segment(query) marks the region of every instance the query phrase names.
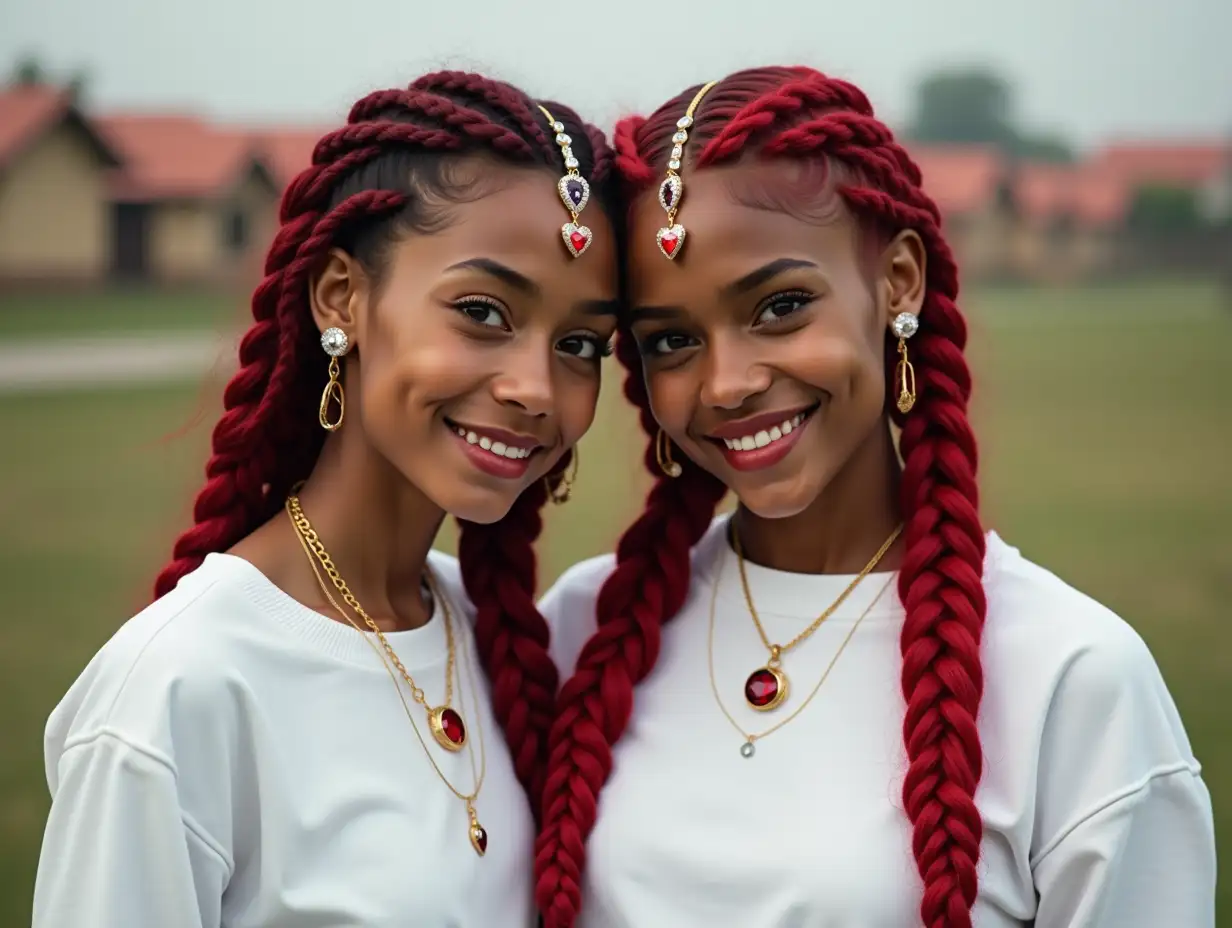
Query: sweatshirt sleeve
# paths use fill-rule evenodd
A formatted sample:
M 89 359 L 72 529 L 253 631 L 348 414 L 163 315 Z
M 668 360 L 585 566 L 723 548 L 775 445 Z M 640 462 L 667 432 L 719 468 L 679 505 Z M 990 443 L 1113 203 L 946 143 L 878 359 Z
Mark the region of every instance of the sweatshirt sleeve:
M 1215 854 L 1210 797 L 1200 777 L 1188 768 L 1156 774 L 1081 820 L 1035 865 L 1035 880 L 1041 898 L 1035 923 L 1040 928 L 1182 928 L 1215 928 Z
M 1212 801 L 1172 698 L 1145 643 L 1123 624 L 1072 658 L 1057 688 L 1042 744 L 1036 814 L 1038 842 L 1030 862 L 1039 899 L 1035 925 L 1043 928 L 1214 928 L 1216 865 Z
M 84 928 L 88 926 L 176 926 L 180 928 L 218 928 L 221 922 L 221 899 L 231 869 L 216 842 L 185 814 L 180 805 L 175 768 L 169 759 L 148 748 L 136 746 L 113 731 L 99 731 L 69 742 L 49 770 L 52 803 L 37 871 L 32 928 Z

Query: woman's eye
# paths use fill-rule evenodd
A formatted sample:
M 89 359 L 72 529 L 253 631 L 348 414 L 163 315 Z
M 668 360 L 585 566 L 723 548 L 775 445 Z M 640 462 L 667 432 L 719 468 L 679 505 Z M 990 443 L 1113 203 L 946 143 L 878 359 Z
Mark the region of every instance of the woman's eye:
M 455 307 L 464 315 L 476 323 L 487 327 L 508 329 L 501 307 L 493 301 L 485 299 L 469 298 L 456 302 Z
M 802 309 L 814 300 L 814 295 L 801 292 L 778 294 L 764 302 L 756 320 L 757 324 L 773 323 L 788 317 Z
M 669 354 L 692 346 L 696 342 L 691 336 L 681 333 L 673 333 L 669 332 L 648 337 L 642 344 L 643 352 L 647 354 L 660 356 Z
M 592 336 L 575 335 L 567 337 L 559 342 L 557 348 L 563 353 L 587 360 L 596 360 L 611 354 L 611 341 Z

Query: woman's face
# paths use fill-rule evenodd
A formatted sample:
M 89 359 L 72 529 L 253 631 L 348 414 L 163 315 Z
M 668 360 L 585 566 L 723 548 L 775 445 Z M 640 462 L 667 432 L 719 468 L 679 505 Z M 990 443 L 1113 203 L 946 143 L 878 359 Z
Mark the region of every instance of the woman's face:
M 653 193 L 638 200 L 631 217 L 630 272 L 631 329 L 640 349 L 653 415 L 678 448 L 728 486 L 751 512 L 766 518 L 783 518 L 803 512 L 870 442 L 887 442 L 885 344 L 889 324 L 900 311 L 918 312 L 924 296 L 922 244 L 914 233 L 904 233 L 885 246 L 869 247 L 858 223 L 833 192 L 819 193 L 816 173 L 788 160 L 685 171 L 679 220 L 688 230 L 681 256 L 669 262 L 658 249 L 655 234 L 666 218 Z M 796 191 L 784 209 L 783 191 Z
M 470 521 L 489 523 L 502 519 L 522 491 L 545 476 L 562 455 L 584 435 L 593 420 L 600 386 L 600 361 L 615 330 L 617 283 L 614 231 L 596 206 L 586 211 L 583 221 L 593 229 L 593 243 L 581 257 L 573 258 L 562 243 L 561 226 L 569 218 L 558 197 L 552 173 L 475 160 L 481 195 L 447 208 L 450 221 L 437 233 L 411 235 L 393 247 L 378 290 L 351 257 L 337 251 L 313 288 L 318 326 L 338 325 L 348 332 L 353 348 L 345 360 L 348 415 L 341 429 L 360 427 L 371 446 L 443 511 Z

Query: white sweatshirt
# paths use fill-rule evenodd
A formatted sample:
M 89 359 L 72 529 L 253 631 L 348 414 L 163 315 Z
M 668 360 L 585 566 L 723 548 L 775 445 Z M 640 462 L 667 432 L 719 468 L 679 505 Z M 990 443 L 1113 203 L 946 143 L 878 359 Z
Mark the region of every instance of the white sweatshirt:
M 93 659 L 52 714 L 45 733 L 46 771 L 53 799 L 35 886 L 33 928 L 322 928 L 398 926 L 485 928 L 534 924 L 531 896 L 532 820 L 492 710 L 472 638 L 473 615 L 454 559 L 433 551 L 430 560 L 453 606 L 462 687 L 452 704 L 462 709 L 477 750 L 481 728 L 487 757 L 486 779 L 476 805 L 490 841 L 481 859 L 470 844 L 466 809 L 435 774 L 379 659 L 356 629 L 311 611 L 278 589 L 248 562 L 230 555 L 212 555 L 169 594 L 126 623 Z M 444 697 L 446 645 L 440 605 L 427 626 L 386 636 L 431 703 Z M 406 695 L 416 723 L 442 771 L 465 794 L 474 786 L 468 752 L 449 753 L 432 741 L 422 708 Z
M 906 768 L 899 641 L 903 612 L 891 574 L 872 574 L 815 634 L 782 658 L 792 685 L 787 703 L 771 712 L 756 712 L 743 702 L 744 680 L 768 658 L 750 617 L 721 517 L 694 551 L 693 585 L 683 611 L 664 628 L 658 665 L 636 689 L 632 722 L 614 750 L 612 775 L 600 796 L 598 822 L 589 839 L 580 928 L 714 928 L 898 928 L 918 924 L 921 888 L 900 793 Z M 1210 798 L 1176 710 L 1149 650 L 1127 623 L 989 534 L 985 574 L 988 607 L 982 649 L 986 688 L 978 722 L 985 764 L 976 800 L 985 825 L 974 925 L 987 928 L 1213 928 L 1216 869 Z M 790 574 L 749 564 L 748 577 L 754 601 L 771 641 L 789 641 L 835 600 L 852 576 Z M 543 598 L 542 609 L 553 629 L 555 658 L 566 675 L 595 626 L 594 598 L 615 563 L 610 555 L 575 565 Z M 890 586 L 859 627 L 814 699 L 798 717 L 741 756 L 742 738 L 716 706 L 707 666 L 711 592 L 721 564 L 714 637 L 715 675 L 724 704 L 745 731 L 760 732 L 792 712 L 812 690 L 854 622 L 889 581 Z

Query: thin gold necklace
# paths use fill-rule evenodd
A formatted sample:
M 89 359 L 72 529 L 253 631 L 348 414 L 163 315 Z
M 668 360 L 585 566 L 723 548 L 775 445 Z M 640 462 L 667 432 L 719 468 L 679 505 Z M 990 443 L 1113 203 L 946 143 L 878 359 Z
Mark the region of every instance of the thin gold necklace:
M 784 646 L 771 643 L 761 623 L 755 607 L 749 586 L 735 518 L 730 521 L 732 546 L 736 554 L 742 586 L 748 609 L 761 639 L 769 654 L 767 663 L 753 671 L 746 679 L 744 690 L 747 705 L 758 711 L 770 711 L 782 705 L 787 699 L 790 687 L 788 678 L 781 666 L 782 655 L 808 638 L 835 612 L 868 574 L 872 572 L 902 532 L 902 524 L 897 526 L 872 558 L 835 601 L 815 619 L 812 624 Z
M 763 739 L 795 719 L 810 703 L 817 694 L 860 625 L 892 583 L 895 575 L 891 576 L 853 624 L 815 686 L 800 706 L 789 715 L 761 733 L 746 732 L 730 713 L 724 703 L 717 684 L 714 663 L 714 635 L 716 608 L 722 570 L 726 557 L 722 552 L 713 583 L 709 619 L 708 659 L 711 689 L 719 708 L 730 724 L 745 739 L 740 748 L 740 755 L 748 760 L 755 755 L 755 742 Z
M 455 657 L 454 643 L 450 626 L 446 622 L 447 657 L 445 698 L 441 706 L 430 707 L 423 691 L 414 681 L 390 645 L 377 624 L 365 611 L 341 577 L 319 537 L 304 513 L 297 495 L 293 493 L 286 499 L 286 509 L 297 532 L 310 549 L 345 601 L 377 637 L 392 663 L 407 682 L 413 699 L 422 706 L 427 714 L 430 729 L 436 741 L 447 750 L 458 752 L 466 742 L 467 728 L 461 713 L 451 707 Z M 426 571 L 430 588 L 432 584 L 431 571 Z
M 288 514 L 295 526 L 297 538 L 307 557 L 313 573 L 323 594 L 337 612 L 359 632 L 364 641 L 371 647 L 389 676 L 409 722 L 435 773 L 452 793 L 465 803 L 468 815 L 468 836 L 473 848 L 480 857 L 485 855 L 488 844 L 488 833 L 478 820 L 475 804 L 486 776 L 486 752 L 478 713 L 477 690 L 468 654 L 465 634 L 462 635 L 463 662 L 475 702 L 476 713 L 475 717 L 480 759 L 477 770 L 474 749 L 468 738 L 465 743 L 475 784 L 474 789 L 468 794 L 463 793 L 451 783 L 441 770 L 418 729 L 390 661 L 372 641 L 368 635 L 335 600 L 318 569 L 316 557 L 300 521 L 292 513 L 291 499 L 287 503 Z M 441 604 L 450 654 L 447 673 L 451 679 L 454 665 L 452 658 L 452 612 L 448 599 L 440 588 L 430 568 L 425 563 L 425 577 L 434 601 Z M 417 691 L 422 695 L 380 631 L 376 629 L 377 634 L 399 668 L 413 696 Z M 302 523 L 308 525 L 300 510 Z M 461 677 L 459 673 L 459 688 L 461 691 Z

